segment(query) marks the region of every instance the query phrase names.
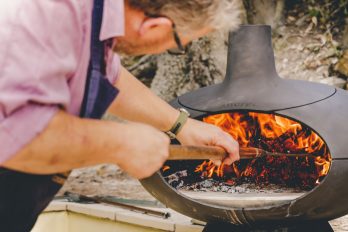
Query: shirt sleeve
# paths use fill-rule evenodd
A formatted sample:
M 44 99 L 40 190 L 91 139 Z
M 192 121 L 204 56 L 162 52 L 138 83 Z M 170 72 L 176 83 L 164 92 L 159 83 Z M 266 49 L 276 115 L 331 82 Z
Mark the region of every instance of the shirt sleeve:
M 109 57 L 107 61 L 107 77 L 110 83 L 115 84 L 116 82 L 119 78 L 122 66 L 121 64 L 121 60 L 118 54 L 114 53 L 110 48 L 109 53 Z
M 48 124 L 59 108 L 64 109 L 70 102 L 69 80 L 76 69 L 79 51 L 79 28 L 78 6 L 74 6 L 74 1 L 56 1 L 38 0 L 34 1 L 18 0 L 0 1 L 0 148 L 0 164 L 15 154 L 38 135 Z

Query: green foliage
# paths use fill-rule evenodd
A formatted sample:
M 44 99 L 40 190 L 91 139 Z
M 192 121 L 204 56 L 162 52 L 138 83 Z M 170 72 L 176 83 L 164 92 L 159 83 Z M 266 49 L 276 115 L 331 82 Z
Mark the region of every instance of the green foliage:
M 344 23 L 344 19 L 348 16 L 348 0 L 303 0 L 303 2 L 307 5 L 308 11 L 309 16 L 314 17 L 316 17 L 321 24 L 334 24 L 339 25 Z

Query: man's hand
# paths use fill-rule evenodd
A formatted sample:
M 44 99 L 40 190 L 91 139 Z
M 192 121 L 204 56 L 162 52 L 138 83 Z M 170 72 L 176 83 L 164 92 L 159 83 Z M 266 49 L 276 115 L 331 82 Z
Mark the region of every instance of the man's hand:
M 229 155 L 229 156 L 224 159 L 222 163 L 229 165 L 238 160 L 239 160 L 239 147 L 238 142 L 233 139 L 232 136 L 225 132 L 223 130 L 216 126 L 202 122 L 192 119 L 188 119 L 188 120 L 182 129 L 178 134 L 177 137 L 181 144 L 184 145 L 209 146 L 218 146 L 224 148 Z M 217 165 L 221 163 L 221 161 L 213 161 Z
M 125 125 L 127 129 L 123 131 L 123 144 L 118 152 L 122 157 L 117 157 L 118 162 L 117 163 L 122 169 L 135 178 L 140 179 L 148 177 L 160 169 L 163 164 L 169 156 L 169 149 L 170 139 L 162 132 L 150 126 L 144 124 L 138 123 L 128 123 Z

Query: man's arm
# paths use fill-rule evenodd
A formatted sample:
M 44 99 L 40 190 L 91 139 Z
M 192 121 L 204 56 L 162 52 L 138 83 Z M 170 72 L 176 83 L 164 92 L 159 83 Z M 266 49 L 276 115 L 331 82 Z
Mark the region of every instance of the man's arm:
M 59 111 L 54 117 L 44 131 L 29 144 L 11 158 L 1 165 L 7 168 L 28 173 L 43 174 L 52 174 L 66 171 L 81 167 L 105 163 L 112 163 L 118 165 L 136 178 L 143 178 L 148 176 L 159 169 L 168 156 L 168 149 L 169 139 L 162 133 L 149 126 L 133 123 L 118 123 L 107 121 L 81 119 L 63 112 Z M 146 159 L 142 158 L 146 153 Z
M 145 123 L 153 126 L 162 131 L 169 131 L 176 120 L 180 112 L 172 107 L 153 93 L 130 73 L 126 69 L 122 68 L 120 76 L 116 83 L 116 87 L 121 91 L 109 109 L 109 112 L 128 120 Z M 239 150 L 238 143 L 228 134 L 224 132 L 218 127 L 195 120 L 189 119 L 177 136 L 178 140 L 185 145 L 194 145 L 221 146 L 231 155 L 225 159 L 225 164 L 230 164 L 234 161 L 239 159 Z
M 179 112 L 157 96 L 124 68 L 122 66 L 120 76 L 115 85 L 121 91 L 109 109 L 109 112 L 127 120 L 145 123 L 150 125 L 162 131 L 169 131 L 179 115 Z

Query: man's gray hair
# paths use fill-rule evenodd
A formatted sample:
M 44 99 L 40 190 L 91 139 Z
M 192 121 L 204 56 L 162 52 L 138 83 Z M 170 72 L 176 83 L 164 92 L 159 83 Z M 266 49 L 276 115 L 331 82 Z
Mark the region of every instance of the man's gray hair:
M 240 18 L 241 0 L 165 0 L 128 0 L 128 4 L 132 7 L 141 10 L 150 15 L 157 16 L 165 16 L 169 18 L 174 22 L 181 33 L 188 34 L 194 30 L 198 30 L 205 26 L 211 27 L 217 30 L 233 30 L 237 28 L 240 22 Z

